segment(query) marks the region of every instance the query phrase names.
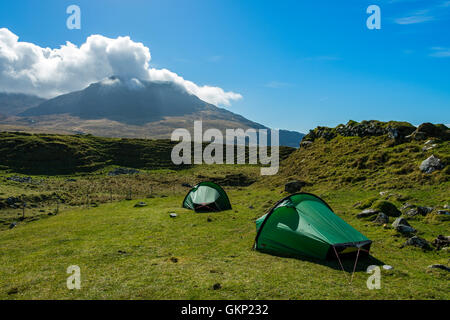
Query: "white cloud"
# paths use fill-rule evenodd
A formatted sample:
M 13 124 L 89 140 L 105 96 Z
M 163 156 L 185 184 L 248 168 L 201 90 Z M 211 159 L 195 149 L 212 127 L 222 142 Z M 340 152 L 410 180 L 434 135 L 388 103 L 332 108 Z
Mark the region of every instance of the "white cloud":
M 430 49 L 432 50 L 432 53 L 430 55 L 430 56 L 440 58 L 450 58 L 450 48 L 438 47 L 434 47 Z
M 101 35 L 92 35 L 79 47 L 69 42 L 55 49 L 41 47 L 32 43 L 18 41 L 19 37 L 5 28 L 0 28 L 0 91 L 25 93 L 38 95 L 44 97 L 53 97 L 57 95 L 85 88 L 91 83 L 99 81 L 113 75 L 130 78 L 154 81 L 170 81 L 176 83 L 201 99 L 212 104 L 229 106 L 233 100 L 241 99 L 242 95 L 232 92 L 226 92 L 219 87 L 207 86 L 200 86 L 191 81 L 186 80 L 177 74 L 166 69 L 158 69 L 150 67 L 151 54 L 149 48 L 140 43 L 132 41 L 129 37 L 108 38 Z M 139 82 L 130 82 L 131 85 L 139 86 Z
M 432 15 L 430 15 L 428 10 L 420 10 L 409 16 L 407 16 L 395 19 L 396 24 L 405 25 L 414 24 L 427 22 L 435 20 L 435 17 Z

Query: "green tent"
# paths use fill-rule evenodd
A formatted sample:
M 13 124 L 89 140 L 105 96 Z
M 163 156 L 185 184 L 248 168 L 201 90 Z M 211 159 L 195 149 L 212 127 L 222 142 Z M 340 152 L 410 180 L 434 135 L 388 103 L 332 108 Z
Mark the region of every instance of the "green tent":
M 211 182 L 201 182 L 192 188 L 186 196 L 183 201 L 182 207 L 193 210 L 197 212 L 203 212 L 218 211 L 227 210 L 231 209 L 231 205 L 228 197 L 226 193 L 220 186 L 215 183 Z
M 289 196 L 281 200 L 266 214 L 256 221 L 257 235 L 255 241 L 255 249 L 266 252 L 283 255 L 306 256 L 322 259 L 338 257 L 342 254 L 357 253 L 368 254 L 372 241 L 367 238 L 336 215 L 325 201 L 312 194 L 304 193 L 297 193 Z

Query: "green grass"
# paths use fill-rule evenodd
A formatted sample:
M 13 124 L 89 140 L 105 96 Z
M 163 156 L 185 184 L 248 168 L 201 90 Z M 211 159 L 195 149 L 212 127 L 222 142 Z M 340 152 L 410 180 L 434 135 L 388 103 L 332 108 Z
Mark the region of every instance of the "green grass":
M 382 271 L 382 290 L 368 290 L 366 286 L 367 274 L 363 270 L 358 270 L 351 285 L 336 262 L 323 262 L 273 256 L 251 250 L 255 234 L 254 219 L 260 216 L 282 196 L 278 190 L 246 188 L 226 188 L 232 201 L 233 210 L 219 213 L 199 214 L 180 208 L 182 196 L 171 196 L 164 198 L 142 199 L 150 205 L 143 208 L 132 208 L 138 200 L 104 204 L 97 208 L 70 210 L 49 218 L 22 224 L 11 230 L 0 232 L 1 249 L 0 254 L 0 299 L 219 299 L 449 299 L 448 276 L 445 271 L 428 272 L 426 266 L 435 263 L 447 263 L 448 255 L 441 251 L 424 252 L 416 247 L 399 248 L 405 239 L 392 230 L 386 230 L 369 222 L 356 219 L 352 204 L 362 198 L 372 196 L 372 192 L 354 191 L 332 191 L 308 190 L 321 194 L 342 217 L 374 241 L 372 251 L 374 257 L 384 263 L 394 266 L 393 271 Z M 425 219 L 412 222 L 426 240 L 448 231 L 448 224 L 429 224 Z M 77 265 L 81 267 L 82 289 L 71 291 L 66 288 L 66 268 L 70 265 Z M 345 261 L 346 270 L 351 271 L 353 261 Z M 223 286 L 219 291 L 211 289 L 216 282 Z M 433 189 L 423 189 L 422 194 L 433 194 Z M 18 294 L 7 294 L 13 288 L 18 288 Z M 177 213 L 175 220 L 169 217 L 169 212 Z M 177 264 L 172 261 L 173 257 L 178 259 Z
M 450 160 L 450 141 L 436 139 L 437 147 L 428 151 L 421 151 L 425 141 L 414 141 L 397 144 L 386 136 L 360 137 L 337 136 L 329 141 L 318 137 L 310 146 L 294 151 L 284 148 L 280 173 L 271 177 L 261 177 L 259 165 L 199 165 L 175 169 L 166 164 L 171 146 L 167 141 L 98 138 L 89 136 L 37 135 L 1 133 L 0 138 L 0 151 L 11 150 L 9 154 L 0 153 L 0 285 L 0 299 L 450 299 L 449 276 L 447 271 L 427 269 L 430 264 L 449 264 L 449 250 L 424 251 L 414 247 L 401 247 L 407 238 L 392 229 L 374 224 L 370 219 L 359 219 L 355 217 L 362 209 L 376 205 L 378 200 L 388 201 L 399 208 L 407 202 L 439 209 L 450 202 L 449 166 L 430 174 L 422 174 L 418 167 L 421 162 L 433 153 L 448 164 Z M 338 262 L 280 257 L 253 251 L 252 246 L 256 231 L 254 222 L 285 195 L 284 184 L 294 178 L 308 182 L 303 191 L 315 193 L 329 203 L 337 214 L 372 240 L 372 259 L 361 262 L 351 285 L 347 282 L 354 264 L 352 259 L 344 262 L 346 274 L 340 268 Z M 206 180 L 220 180 L 231 200 L 233 210 L 218 213 L 198 214 L 179 207 L 188 189 L 182 183 L 194 184 Z M 417 231 L 417 235 L 431 242 L 440 234 L 448 235 L 450 218 L 432 213 L 424 217 L 418 216 L 407 219 Z M 369 290 L 366 286 L 368 264 L 388 264 L 395 268 L 390 271 L 382 270 L 381 290 Z M 82 289 L 71 291 L 66 288 L 66 268 L 71 265 L 81 266 Z M 25 221 L 18 221 L 22 211 L 4 205 L 7 197 L 22 197 L 28 204 Z M 107 172 L 117 166 L 137 167 L 142 171 L 139 175 L 108 177 Z M 6 177 L 18 172 L 32 176 L 37 182 L 32 184 L 7 181 Z M 43 161 L 61 147 L 77 160 L 67 167 L 66 152 L 49 162 Z M 235 186 L 229 176 L 238 174 L 256 182 L 249 186 Z M 145 201 L 149 206 L 142 208 L 132 207 L 137 201 Z M 59 214 L 49 216 L 56 208 L 59 199 Z M 18 222 L 16 228 L 8 229 L 9 223 Z M 223 287 L 218 290 L 211 289 L 217 282 Z M 169 217 L 170 211 L 179 214 L 175 219 Z M 67 182 L 67 178 L 76 178 L 75 182 Z M 133 199 L 126 201 L 130 191 Z

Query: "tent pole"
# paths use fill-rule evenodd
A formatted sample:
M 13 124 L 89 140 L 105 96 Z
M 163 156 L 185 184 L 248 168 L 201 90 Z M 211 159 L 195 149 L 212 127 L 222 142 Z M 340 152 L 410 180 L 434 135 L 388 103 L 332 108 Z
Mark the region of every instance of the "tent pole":
M 358 250 L 354 266 L 352 274 L 350 283 L 352 283 L 353 277 L 355 272 L 358 259 L 361 248 L 358 248 Z
M 342 271 L 343 271 L 346 278 L 347 278 L 347 276 L 345 272 L 345 270 L 342 264 L 338 254 L 334 245 L 332 246 L 333 248 L 335 253 L 341 267 Z

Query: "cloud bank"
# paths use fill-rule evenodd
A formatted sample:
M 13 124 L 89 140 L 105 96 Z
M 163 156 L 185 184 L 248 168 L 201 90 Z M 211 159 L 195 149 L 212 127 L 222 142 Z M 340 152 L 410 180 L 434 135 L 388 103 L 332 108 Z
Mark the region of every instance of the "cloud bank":
M 32 43 L 18 41 L 19 37 L 6 28 L 0 28 L 0 91 L 32 94 L 48 98 L 87 87 L 91 83 L 99 81 L 113 75 L 152 81 L 169 81 L 178 84 L 188 92 L 211 104 L 229 106 L 231 102 L 243 98 L 239 93 L 227 92 L 218 87 L 208 86 L 200 86 L 191 81 L 186 80 L 177 74 L 166 69 L 156 69 L 150 67 L 151 54 L 149 48 L 140 43 L 132 41 L 129 37 L 108 38 L 101 35 L 92 35 L 79 47 L 69 42 L 55 49 L 41 47 Z

